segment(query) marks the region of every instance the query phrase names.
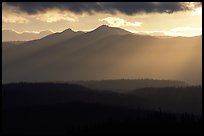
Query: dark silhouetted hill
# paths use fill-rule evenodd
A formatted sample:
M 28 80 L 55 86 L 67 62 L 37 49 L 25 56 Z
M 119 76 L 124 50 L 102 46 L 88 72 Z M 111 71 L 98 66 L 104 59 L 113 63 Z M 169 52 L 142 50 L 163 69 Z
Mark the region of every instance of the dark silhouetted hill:
M 154 88 L 152 87 L 140 88 L 133 91 L 130 91 L 129 93 L 137 96 L 143 98 L 149 102 L 152 107 L 160 107 L 169 111 L 175 111 L 180 112 L 184 111 L 189 113 L 194 112 L 192 113 L 197 113 L 202 114 L 202 87 L 198 86 L 194 86 L 196 87 L 170 87 Z
M 188 86 L 188 84 L 182 81 L 165 80 L 143 79 L 124 79 L 116 80 L 112 79 L 114 80 L 101 80 L 95 81 L 97 80 L 87 81 L 74 81 L 70 83 L 77 84 L 93 89 L 98 90 L 104 90 L 115 91 L 123 93 L 128 92 L 128 91 L 140 88 L 151 87 L 183 87 Z
M 160 98 L 160 102 L 166 98 L 168 100 L 172 99 L 170 103 L 174 101 L 178 102 L 177 99 L 180 99 L 178 106 L 188 97 L 192 94 L 191 99 L 199 99 L 203 97 L 198 98 L 197 94 L 200 95 L 200 93 L 193 93 L 201 90 L 201 87 L 171 88 L 144 88 L 143 91 L 139 89 L 129 92 L 129 94 L 122 94 L 114 92 L 90 90 L 90 89 L 77 85 L 61 83 L 17 83 L 15 84 L 7 84 L 2 86 L 2 128 L 3 134 L 96 134 L 94 135 L 101 134 L 124 134 L 122 135 L 132 134 L 136 135 L 141 134 L 147 134 L 151 135 L 155 134 L 166 135 L 201 135 L 202 131 L 202 116 L 185 112 L 181 113 L 176 113 L 172 109 L 172 112 L 163 110 L 162 105 L 157 105 L 158 108 L 147 107 L 143 107 L 144 101 L 147 98 L 155 97 Z M 188 101 L 187 106 L 195 106 L 196 102 Z M 169 93 L 171 89 L 173 93 Z M 177 95 L 171 95 L 177 93 Z
M 109 92 L 107 91 L 101 92 L 94 90 L 89 89 L 82 86 L 72 84 L 60 83 L 22 83 L 18 84 L 9 84 L 3 85 L 2 89 L 3 103 L 3 107 L 8 108 L 20 107 L 36 105 L 43 105 L 60 103 L 64 103 L 72 101 L 90 102 L 97 103 L 105 104 L 123 106 L 134 107 L 141 106 L 144 101 L 143 99 L 133 95 L 123 95 L 119 93 Z

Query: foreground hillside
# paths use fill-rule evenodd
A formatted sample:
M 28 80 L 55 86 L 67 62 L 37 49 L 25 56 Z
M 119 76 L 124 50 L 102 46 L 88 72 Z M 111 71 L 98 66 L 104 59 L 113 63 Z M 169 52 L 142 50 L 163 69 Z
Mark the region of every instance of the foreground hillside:
M 168 112 L 164 112 L 153 110 L 133 109 L 129 109 L 122 107 L 113 107 L 108 105 L 104 105 L 92 103 L 78 102 L 59 104 L 19 108 L 17 109 L 3 110 L 3 134 L 71 134 L 80 134 L 78 133 L 87 134 L 128 134 L 146 134 L 153 135 L 151 134 L 172 135 L 178 134 L 181 135 L 201 135 L 202 131 L 202 117 L 188 114 L 173 114 Z
M 18 84 L 7 84 L 2 86 L 3 122 L 3 133 L 6 134 L 43 134 L 67 134 L 71 133 L 120 134 L 126 134 L 130 133 L 137 134 L 160 134 L 164 135 L 171 134 L 179 134 L 184 135 L 189 134 L 196 135 L 201 134 L 202 120 L 202 116 L 197 113 L 198 111 L 202 112 L 202 88 L 198 87 L 174 88 L 175 87 L 157 88 L 149 88 L 137 89 L 125 94 L 107 91 L 101 91 L 93 90 L 77 85 L 61 83 L 20 83 Z M 157 101 L 156 98 L 160 98 Z

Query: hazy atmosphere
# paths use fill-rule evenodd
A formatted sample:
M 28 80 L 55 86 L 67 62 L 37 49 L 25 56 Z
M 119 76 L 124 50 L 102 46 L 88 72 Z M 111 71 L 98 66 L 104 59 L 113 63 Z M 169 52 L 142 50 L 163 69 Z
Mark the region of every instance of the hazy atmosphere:
M 106 134 L 146 134 L 150 135 L 157 134 L 165 135 L 169 134 L 176 135 L 200 135 L 202 124 L 202 2 L 2 2 L 2 78 L 3 134 Z
M 106 3 L 100 2 L 92 3 L 39 3 L 35 2 L 29 3 L 24 2 L 16 3 L 3 3 L 2 12 L 3 10 L 2 27 L 3 41 L 26 41 L 43 38 L 37 41 L 31 41 L 15 47 L 15 52 L 3 46 L 3 82 L 34 81 L 60 81 L 83 80 L 120 79 L 150 78 L 152 79 L 179 80 L 185 81 L 191 84 L 201 84 L 202 67 L 201 62 L 202 52 L 201 48 L 202 40 L 202 5 L 198 2 L 190 2 L 163 3 L 155 2 L 147 3 L 143 2 L 135 3 L 130 2 L 121 4 L 119 3 Z

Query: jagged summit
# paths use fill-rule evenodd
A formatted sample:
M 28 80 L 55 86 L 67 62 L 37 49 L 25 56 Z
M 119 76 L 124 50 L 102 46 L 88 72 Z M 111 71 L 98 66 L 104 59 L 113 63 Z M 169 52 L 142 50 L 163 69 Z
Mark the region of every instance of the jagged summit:
M 131 34 L 131 32 L 129 32 L 121 28 L 115 27 L 111 27 L 107 25 L 102 25 L 92 31 L 91 32 L 91 33 L 104 34 L 104 33 L 109 34 L 120 34 L 118 35 L 123 34 Z
M 107 25 L 102 25 L 97 28 L 95 29 L 104 29 L 111 28 Z
M 74 32 L 71 28 L 67 28 L 69 29 L 65 29 L 63 32 L 62 30 L 62 33 L 73 32 Z

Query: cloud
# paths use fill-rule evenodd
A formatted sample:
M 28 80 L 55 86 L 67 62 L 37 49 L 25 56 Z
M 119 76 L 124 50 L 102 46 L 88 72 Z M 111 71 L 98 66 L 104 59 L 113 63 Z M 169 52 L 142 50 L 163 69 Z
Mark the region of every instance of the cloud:
M 165 35 L 172 36 L 184 36 L 188 37 L 201 35 L 202 33 L 202 28 L 194 27 L 184 26 L 186 27 L 178 27 L 171 29 L 170 30 L 165 32 Z
M 21 11 L 18 7 L 9 6 L 7 3 L 3 3 L 2 14 L 2 22 L 7 23 L 26 23 L 30 22 L 30 20 L 34 19 L 49 23 L 55 22 L 63 20 L 71 22 L 76 22 L 78 20 L 75 14 L 67 11 L 62 11 L 58 9 L 52 9 L 41 12 L 36 13 L 31 15 L 26 12 Z
M 171 13 L 179 11 L 190 10 L 195 7 L 202 6 L 202 2 L 194 2 L 189 4 L 188 2 L 137 2 L 7 2 L 7 4 L 11 6 L 18 7 L 20 10 L 29 14 L 35 14 L 39 12 L 42 12 L 49 9 L 55 9 L 68 10 L 77 13 L 87 12 L 89 13 L 98 12 L 102 12 L 115 13 L 118 11 L 125 14 L 132 15 L 138 13 L 144 12 L 149 13 Z
M 47 11 L 40 14 L 33 15 L 33 17 L 37 19 L 38 20 L 49 23 L 55 22 L 63 20 L 71 22 L 76 22 L 77 20 L 78 19 L 74 16 L 71 16 L 71 14 L 65 11 L 54 10 L 50 10 L 49 12 Z
M 177 27 L 170 30 L 171 31 L 175 32 L 182 31 L 202 31 L 202 29 L 200 28 L 186 27 Z
M 20 32 L 13 29 L 2 29 L 2 33 L 5 32 L 13 32 L 19 34 L 27 34 L 25 33 L 30 34 L 39 34 L 42 33 L 40 34 L 45 33 L 49 33 L 47 34 L 55 33 L 51 30 L 47 30 L 33 31 L 22 31 Z
M 180 4 L 182 4 L 187 7 L 190 8 L 195 8 L 202 7 L 202 2 L 183 2 Z
M 202 30 L 201 28 L 185 27 L 178 27 L 168 30 L 151 31 L 141 31 L 131 30 L 127 30 L 133 33 L 135 33 L 143 35 L 159 36 L 170 36 L 175 37 L 180 36 L 189 37 L 202 35 Z
M 172 29 L 167 30 L 153 31 L 141 31 L 137 33 L 142 34 L 146 34 L 156 36 L 174 36 L 172 37 L 181 36 L 188 37 L 197 36 L 202 34 L 202 28 L 195 27 L 185 26 L 183 27 L 176 27 Z
M 191 16 L 202 15 L 202 7 L 198 7 L 200 8 L 196 8 L 192 11 L 194 12 L 191 12 Z
M 165 35 L 165 31 L 141 31 L 137 33 L 145 35 L 158 36 L 164 36 Z
M 168 31 L 164 33 L 166 34 L 164 35 L 169 36 L 175 37 L 180 36 L 189 37 L 202 35 L 202 33 L 196 32 L 187 33 L 175 32 Z
M 30 21 L 24 17 L 25 15 L 25 13 L 19 12 L 17 8 L 13 7 L 7 6 L 7 4 L 3 3 L 2 12 L 2 22 L 7 23 L 22 23 L 20 24 L 24 23 L 28 23 Z
M 7 16 L 2 16 L 2 21 L 5 23 L 22 23 L 20 24 L 24 23 L 28 23 L 30 21 L 25 18 L 20 16 L 11 15 L 11 14 Z
M 105 21 L 111 26 L 115 27 L 128 26 L 132 26 L 136 27 L 141 26 L 142 23 L 140 22 L 129 22 L 123 19 L 115 17 L 105 17 L 107 18 L 99 19 L 99 21 Z

